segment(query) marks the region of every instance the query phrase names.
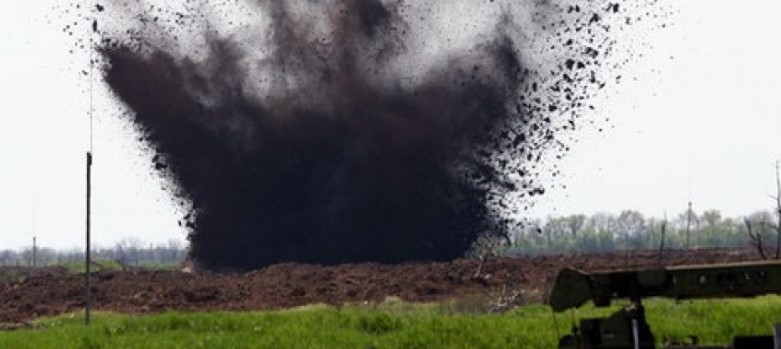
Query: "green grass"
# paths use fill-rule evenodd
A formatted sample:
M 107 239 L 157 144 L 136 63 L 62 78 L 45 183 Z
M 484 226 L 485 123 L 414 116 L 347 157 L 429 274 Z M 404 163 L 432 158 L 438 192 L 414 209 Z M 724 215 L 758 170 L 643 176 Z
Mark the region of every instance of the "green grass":
M 91 269 L 92 272 L 101 271 L 120 271 L 124 268 L 118 262 L 107 259 L 101 259 L 93 262 Z M 150 270 L 169 271 L 178 270 L 178 264 L 170 263 L 141 263 L 138 265 L 132 265 L 132 267 L 144 270 Z M 85 273 L 85 266 L 83 261 L 79 261 L 75 262 L 63 262 L 56 265 L 64 267 L 73 273 Z
M 161 271 L 177 271 L 181 269 L 181 266 L 177 263 L 167 263 L 147 262 L 143 262 L 138 265 L 139 269 L 154 271 L 154 270 Z
M 103 270 L 104 271 L 110 270 L 113 271 L 118 271 L 122 269 L 121 265 L 115 261 L 110 260 L 106 259 L 94 260 L 91 266 L 91 271 L 94 272 Z M 83 261 L 75 261 L 73 262 L 63 262 L 57 265 L 65 267 L 69 271 L 73 273 L 84 273 L 86 269 Z
M 554 330 L 552 313 L 547 307 L 539 305 L 524 306 L 506 314 L 458 314 L 454 304 L 428 304 L 418 305 L 392 301 L 376 306 L 349 306 L 340 308 L 312 306 L 280 311 L 257 312 L 171 313 L 143 316 L 97 313 L 92 326 L 86 328 L 79 313 L 35 321 L 41 329 L 0 332 L 0 348 L 309 348 L 556 348 L 556 331 L 562 336 L 572 325 L 569 313 L 558 315 L 558 331 Z M 679 302 L 655 300 L 646 302 L 648 319 L 658 339 L 672 336 L 680 338 L 698 334 L 702 343 L 728 344 L 734 334 L 770 334 L 772 324 L 781 322 L 781 297 L 764 297 L 750 300 Z M 586 307 L 576 312 L 578 317 L 606 316 L 614 309 L 597 309 Z

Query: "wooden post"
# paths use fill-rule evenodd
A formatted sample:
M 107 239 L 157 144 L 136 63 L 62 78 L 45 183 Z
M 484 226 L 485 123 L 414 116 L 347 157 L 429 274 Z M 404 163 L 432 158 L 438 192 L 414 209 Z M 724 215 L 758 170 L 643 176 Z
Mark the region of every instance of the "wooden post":
M 659 250 L 658 255 L 658 265 L 662 267 L 662 262 L 665 245 L 666 231 L 667 222 L 666 213 L 665 215 L 665 219 L 662 224 L 661 227 L 661 238 Z
M 86 233 L 85 262 L 85 324 L 89 325 L 91 321 L 90 311 L 91 305 L 91 292 L 90 277 L 91 255 L 91 230 L 90 232 L 91 224 L 91 174 L 92 156 L 91 152 L 87 152 L 86 193 Z

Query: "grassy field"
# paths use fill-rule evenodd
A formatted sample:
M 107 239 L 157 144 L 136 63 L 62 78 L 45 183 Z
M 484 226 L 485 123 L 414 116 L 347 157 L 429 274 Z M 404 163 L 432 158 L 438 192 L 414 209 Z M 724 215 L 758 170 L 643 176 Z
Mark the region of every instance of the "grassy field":
M 0 332 L 0 348 L 273 348 L 547 348 L 556 348 L 557 336 L 570 330 L 573 316 L 580 317 L 605 316 L 615 309 L 597 309 L 586 307 L 573 314 L 558 314 L 556 322 L 548 307 L 537 305 L 521 307 L 505 314 L 465 314 L 470 308 L 458 303 L 416 305 L 395 301 L 390 301 L 380 305 L 341 307 L 313 306 L 281 311 L 230 313 L 171 313 L 143 316 L 97 313 L 92 326 L 85 327 L 80 313 L 35 321 L 39 329 Z M 771 334 L 773 323 L 781 323 L 781 297 L 763 297 L 747 300 L 674 302 L 663 300 L 651 300 L 646 303 L 648 320 L 659 340 L 665 337 L 684 338 L 696 333 L 703 343 L 729 343 L 733 334 Z
M 98 271 L 122 271 L 124 267 L 115 261 L 106 259 L 100 259 L 93 262 L 91 268 L 93 272 Z M 176 270 L 180 267 L 178 264 L 170 263 L 141 263 L 137 265 L 130 265 L 129 267 L 146 270 Z M 64 267 L 73 273 L 84 273 L 86 269 L 83 262 L 79 261 L 80 262 L 64 262 L 57 265 Z

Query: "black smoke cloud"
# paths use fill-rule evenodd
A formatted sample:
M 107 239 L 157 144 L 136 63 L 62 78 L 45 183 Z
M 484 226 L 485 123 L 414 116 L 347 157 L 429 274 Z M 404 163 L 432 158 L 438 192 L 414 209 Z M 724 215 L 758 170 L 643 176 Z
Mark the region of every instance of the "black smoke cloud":
M 425 4 L 373 0 L 259 1 L 244 3 L 221 15 L 219 7 L 187 3 L 178 11 L 141 3 L 105 3 L 107 28 L 98 29 L 105 37 L 99 50 L 105 62 L 105 81 L 117 99 L 125 104 L 144 141 L 155 153 L 154 166 L 169 179 L 175 194 L 187 201 L 190 212 L 183 221 L 190 229 L 191 257 L 206 268 L 252 268 L 279 262 L 336 263 L 375 261 L 446 260 L 462 256 L 481 235 L 505 236 L 512 227 L 510 216 L 531 197 L 544 193 L 538 164 L 548 155 L 567 151 L 566 134 L 574 128 L 589 96 L 604 85 L 598 70 L 610 41 L 593 42 L 610 34 L 602 18 L 618 11 L 618 5 L 570 7 L 538 1 L 520 8 L 492 3 L 491 28 L 463 46 L 437 55 L 416 55 L 437 39 L 426 24 Z M 530 58 L 534 40 L 544 43 L 535 47 L 549 51 L 536 60 Z M 228 19 L 230 30 L 219 27 Z

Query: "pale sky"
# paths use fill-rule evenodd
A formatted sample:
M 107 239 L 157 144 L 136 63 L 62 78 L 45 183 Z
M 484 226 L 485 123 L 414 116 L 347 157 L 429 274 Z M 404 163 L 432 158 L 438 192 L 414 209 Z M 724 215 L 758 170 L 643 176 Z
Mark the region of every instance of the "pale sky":
M 581 142 L 564 162 L 563 172 L 568 189 L 551 192 L 542 199 L 535 211 L 539 215 L 558 215 L 575 212 L 592 213 L 600 211 L 617 212 L 624 209 L 633 209 L 659 217 L 684 212 L 690 199 L 695 210 L 718 209 L 728 216 L 742 215 L 757 210 L 771 208 L 770 195 L 775 192 L 774 162 L 781 158 L 781 112 L 778 108 L 781 97 L 781 23 L 774 14 L 781 10 L 780 2 L 755 0 L 739 3 L 708 0 L 676 1 L 680 13 L 673 27 L 651 33 L 650 38 L 654 48 L 644 60 L 635 63 L 624 75 L 625 82 L 600 99 L 601 112 L 611 117 L 613 129 L 596 136 L 584 132 Z
M 781 25 L 776 17 L 781 11 L 781 3 L 771 0 L 744 1 L 740 5 L 722 0 L 675 0 L 677 12 L 673 27 L 645 34 L 652 48 L 622 72 L 624 82 L 598 97 L 599 115 L 586 116 L 596 119 L 611 118 L 604 133 L 582 129 L 572 152 L 560 163 L 564 177 L 558 180 L 568 188 L 551 190 L 529 214 L 539 216 L 635 209 L 652 216 L 682 213 L 691 199 L 696 210 L 719 209 L 729 217 L 771 207 L 769 196 L 775 191 L 774 162 L 781 157 L 781 116 L 776 106 L 781 100 Z M 1 0 L 0 5 L 0 221 L 0 249 L 29 246 L 34 235 L 42 245 L 65 249 L 83 246 L 84 218 L 84 159 L 88 146 L 88 99 L 86 79 L 78 73 L 87 66 L 86 51 L 68 52 L 75 41 L 60 31 L 65 24 L 48 0 Z M 95 245 L 109 246 L 128 236 L 161 243 L 171 239 L 185 240 L 185 232 L 176 225 L 180 214 L 149 165 L 150 156 L 138 145 L 128 123 L 119 118 L 105 91 L 98 88 L 95 131 L 95 165 L 93 169 L 93 232 Z M 89 27 L 76 30 L 86 37 Z

